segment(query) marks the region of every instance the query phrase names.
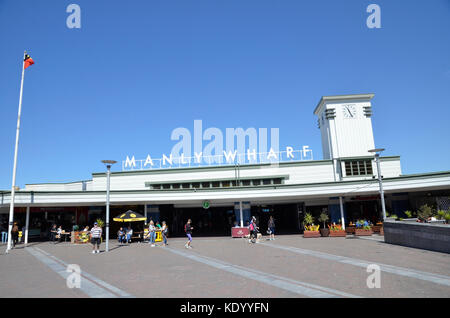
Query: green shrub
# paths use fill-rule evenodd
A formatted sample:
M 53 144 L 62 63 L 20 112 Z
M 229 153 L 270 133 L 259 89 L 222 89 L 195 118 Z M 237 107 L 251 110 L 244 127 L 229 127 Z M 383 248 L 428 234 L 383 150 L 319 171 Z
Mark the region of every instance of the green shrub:
M 445 219 L 446 212 L 442 210 L 439 210 L 437 213 L 437 219 L 441 220 Z
M 417 215 L 419 219 L 423 221 L 427 221 L 429 217 L 430 218 L 433 214 L 433 211 L 431 207 L 426 204 L 420 207 L 418 212 Z
M 446 216 L 444 217 L 447 223 L 450 223 L 450 212 L 448 212 L 444 215 Z
M 404 212 L 407 217 L 408 218 L 412 218 L 412 212 L 408 210 Z

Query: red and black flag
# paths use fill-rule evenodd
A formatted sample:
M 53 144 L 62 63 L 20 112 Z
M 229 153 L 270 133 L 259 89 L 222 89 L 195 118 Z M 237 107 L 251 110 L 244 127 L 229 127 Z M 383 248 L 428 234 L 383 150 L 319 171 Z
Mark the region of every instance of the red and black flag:
M 30 66 L 34 64 L 34 62 L 32 58 L 27 54 L 26 53 L 24 60 L 24 69 L 25 69 Z

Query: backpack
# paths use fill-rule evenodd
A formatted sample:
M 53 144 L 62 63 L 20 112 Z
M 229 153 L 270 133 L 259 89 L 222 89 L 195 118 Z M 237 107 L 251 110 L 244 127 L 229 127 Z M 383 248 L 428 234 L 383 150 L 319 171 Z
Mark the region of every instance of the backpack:
M 184 228 L 185 233 L 187 233 L 187 228 L 186 230 L 187 223 L 186 225 L 185 223 Z
M 254 224 L 252 223 L 251 222 L 249 227 L 250 231 L 253 231 L 254 229 Z

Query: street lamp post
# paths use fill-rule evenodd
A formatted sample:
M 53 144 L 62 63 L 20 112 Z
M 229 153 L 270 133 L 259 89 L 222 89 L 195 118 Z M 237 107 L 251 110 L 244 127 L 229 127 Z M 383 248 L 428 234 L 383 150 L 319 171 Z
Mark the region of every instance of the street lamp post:
M 377 166 L 377 170 L 379 185 L 382 209 L 383 219 L 384 222 L 386 218 L 386 213 L 385 204 L 383 187 L 382 182 L 382 178 L 380 164 L 380 157 L 379 153 L 380 153 L 386 149 L 383 148 L 379 148 L 370 150 L 368 151 L 375 154 L 375 159 Z
M 107 169 L 107 186 L 106 205 L 106 220 L 105 224 L 106 228 L 106 252 L 110 251 L 109 250 L 109 209 L 110 189 L 110 171 L 112 164 L 114 164 L 118 161 L 110 160 L 102 160 L 102 164 L 103 163 L 106 165 Z

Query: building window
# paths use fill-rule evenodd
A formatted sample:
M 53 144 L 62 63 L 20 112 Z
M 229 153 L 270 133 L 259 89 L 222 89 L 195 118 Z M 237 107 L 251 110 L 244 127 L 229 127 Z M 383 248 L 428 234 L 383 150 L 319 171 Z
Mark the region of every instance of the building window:
M 198 182 L 194 183 L 192 183 L 192 187 L 197 189 L 200 188 L 200 183 Z
M 354 161 L 345 161 L 345 168 L 346 176 L 362 176 L 373 175 L 372 165 L 371 164 L 371 160 L 356 160 Z
M 270 185 L 271 183 L 271 179 L 263 179 L 263 185 Z
M 220 182 L 212 182 L 212 186 L 213 188 L 217 188 L 220 187 Z
M 179 189 L 180 188 L 180 184 L 173 184 L 173 189 Z
M 170 189 L 171 188 L 171 184 L 164 184 L 162 185 L 163 189 Z
M 222 181 L 222 187 L 230 187 L 230 185 L 231 181 Z
M 253 186 L 257 186 L 261 185 L 261 180 L 252 180 L 252 182 Z
M 187 189 L 190 188 L 190 183 L 182 183 L 182 187 L 183 189 Z
M 154 184 L 153 186 L 152 184 L 152 189 L 158 190 L 161 189 L 161 185 L 159 184 Z
M 202 188 L 210 188 L 210 183 L 208 182 L 202 182 L 201 185 L 202 183 Z
M 242 183 L 243 186 L 250 186 L 250 180 L 243 180 Z
M 282 179 L 280 178 L 277 178 L 273 179 L 273 184 L 282 184 Z

